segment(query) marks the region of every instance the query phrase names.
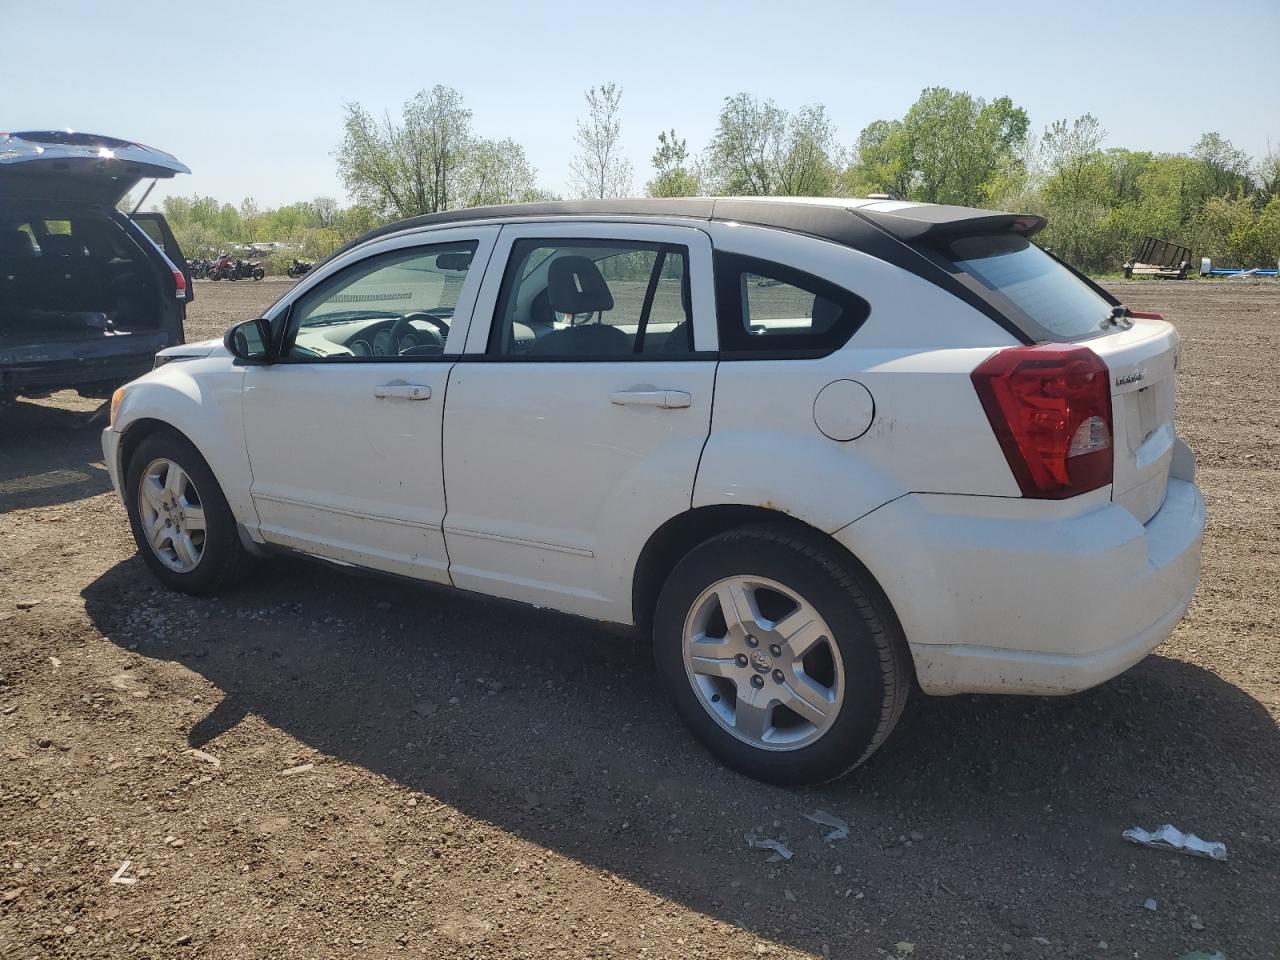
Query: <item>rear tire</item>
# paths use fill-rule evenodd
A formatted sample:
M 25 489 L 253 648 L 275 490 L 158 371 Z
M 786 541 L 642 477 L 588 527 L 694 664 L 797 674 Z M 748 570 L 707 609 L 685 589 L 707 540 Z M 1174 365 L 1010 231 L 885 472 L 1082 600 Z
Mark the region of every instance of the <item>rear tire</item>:
M 125 503 L 133 536 L 142 557 L 155 576 L 170 589 L 193 594 L 214 594 L 234 586 L 252 571 L 253 559 L 241 543 L 235 519 L 220 487 L 206 461 L 190 441 L 175 431 L 163 429 L 142 439 L 126 467 Z
M 675 708 L 697 738 L 726 765 L 758 780 L 785 785 L 815 784 L 838 778 L 866 760 L 886 740 L 905 706 L 912 673 L 906 644 L 899 623 L 877 586 L 822 535 L 785 524 L 762 524 L 729 531 L 698 545 L 677 564 L 660 593 L 654 623 L 654 649 L 658 669 Z M 725 607 L 747 610 L 737 627 Z

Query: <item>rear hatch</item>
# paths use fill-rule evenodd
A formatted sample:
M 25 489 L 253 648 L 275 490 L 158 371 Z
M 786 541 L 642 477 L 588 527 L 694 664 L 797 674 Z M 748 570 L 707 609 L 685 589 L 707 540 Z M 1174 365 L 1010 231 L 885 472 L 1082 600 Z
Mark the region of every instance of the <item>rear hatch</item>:
M 28 131 L 0 134 L 0 195 L 25 199 L 35 198 L 80 201 L 113 208 L 142 179 L 170 178 L 179 173 L 190 173 L 190 169 L 168 153 L 127 140 L 71 131 Z
M 1086 343 L 1100 357 L 1111 372 L 1113 435 L 1113 499 L 1145 524 L 1164 503 L 1175 441 L 1174 414 L 1179 337 L 1172 325 L 1156 317 L 1132 317 L 1132 325 Z
M 1022 228 L 964 236 L 963 231 L 931 242 L 931 252 L 941 257 L 955 277 L 994 306 L 1026 343 L 1072 343 L 1092 350 L 1108 368 L 1112 409 L 1113 499 L 1145 524 L 1164 503 L 1175 441 L 1174 400 L 1179 338 L 1174 327 L 1155 315 L 1132 313 L 1101 288 L 1029 241 L 1029 235 L 1044 223 L 1037 218 L 1024 218 Z

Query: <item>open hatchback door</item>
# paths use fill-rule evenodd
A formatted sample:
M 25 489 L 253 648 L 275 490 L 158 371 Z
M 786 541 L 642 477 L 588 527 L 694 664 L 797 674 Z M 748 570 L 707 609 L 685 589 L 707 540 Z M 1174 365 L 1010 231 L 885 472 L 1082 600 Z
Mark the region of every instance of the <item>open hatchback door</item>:
M 172 177 L 179 173 L 190 173 L 190 169 L 168 153 L 134 142 L 92 134 L 67 131 L 28 131 L 0 134 L 0 195 L 15 198 L 78 201 L 113 207 L 143 179 Z

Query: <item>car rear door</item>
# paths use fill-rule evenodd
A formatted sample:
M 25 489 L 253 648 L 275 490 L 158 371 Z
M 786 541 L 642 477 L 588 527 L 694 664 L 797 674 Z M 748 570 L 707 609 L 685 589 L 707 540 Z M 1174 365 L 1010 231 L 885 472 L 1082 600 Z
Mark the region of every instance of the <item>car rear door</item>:
M 265 540 L 325 558 L 447 584 L 448 566 L 441 526 L 445 506 L 441 453 L 441 431 L 448 373 L 464 343 L 475 298 L 498 228 L 478 226 L 397 237 L 341 258 L 322 274 L 304 283 L 269 319 L 284 328 L 281 359 L 270 365 L 246 367 L 243 392 L 244 433 L 252 472 L 251 494 Z M 442 348 L 431 331 L 442 328 L 427 315 L 449 318 Z
M 710 238 L 701 230 L 686 226 L 573 221 L 504 226 L 480 296 L 464 356 L 450 374 L 443 452 L 449 506 L 444 525 L 452 579 L 457 586 L 608 620 L 629 622 L 632 576 L 637 555 L 654 529 L 689 507 L 698 460 L 709 432 L 716 362 Z
M 185 299 L 188 304 L 194 300 L 194 289 L 189 264 L 163 214 L 156 212 L 136 212 L 129 216 L 165 254 L 174 265 L 183 273 L 186 282 L 185 291 Z

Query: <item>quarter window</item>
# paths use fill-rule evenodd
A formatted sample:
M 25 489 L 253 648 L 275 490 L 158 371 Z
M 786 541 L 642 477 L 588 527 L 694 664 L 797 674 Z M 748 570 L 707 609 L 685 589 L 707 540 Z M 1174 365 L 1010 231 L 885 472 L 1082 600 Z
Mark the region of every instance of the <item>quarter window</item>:
M 396 360 L 442 356 L 459 296 L 478 245 L 474 241 L 399 250 L 373 257 L 345 269 L 329 281 L 304 294 L 292 306 L 283 358 L 296 361 Z
M 693 352 L 689 305 L 688 249 L 680 245 L 634 241 L 522 239 L 512 245 L 489 345 L 490 354 L 533 359 L 615 359 L 668 358 Z
M 822 356 L 842 346 L 869 315 L 870 305 L 859 296 L 825 280 L 781 264 L 735 254 L 717 253 L 715 259 L 719 335 L 722 354 L 758 356 Z

